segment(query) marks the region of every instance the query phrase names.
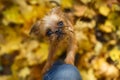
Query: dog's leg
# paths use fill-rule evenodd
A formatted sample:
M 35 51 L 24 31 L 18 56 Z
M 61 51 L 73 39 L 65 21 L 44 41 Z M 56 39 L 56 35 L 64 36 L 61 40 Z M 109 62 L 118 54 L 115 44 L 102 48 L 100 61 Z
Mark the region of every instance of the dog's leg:
M 46 74 L 44 73 L 47 72 L 50 68 L 52 65 L 54 61 L 54 56 L 56 52 L 58 45 L 56 42 L 54 42 L 50 44 L 50 47 L 47 60 L 45 66 L 43 67 L 42 74 Z
M 74 33 L 70 33 L 70 37 L 68 43 L 68 48 L 67 55 L 65 59 L 65 63 L 67 64 L 71 64 L 74 65 L 75 55 L 77 48 L 77 42 L 75 36 L 75 34 Z

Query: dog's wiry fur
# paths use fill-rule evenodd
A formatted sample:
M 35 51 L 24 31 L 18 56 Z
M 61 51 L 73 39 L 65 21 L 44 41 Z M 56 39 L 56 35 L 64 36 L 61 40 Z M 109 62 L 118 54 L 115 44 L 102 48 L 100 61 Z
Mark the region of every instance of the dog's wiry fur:
M 74 31 L 73 26 L 65 13 L 63 13 L 60 7 L 56 7 L 54 8 L 49 12 L 47 16 L 46 16 L 42 19 L 36 22 L 31 29 L 30 34 L 34 36 L 40 37 L 41 36 L 47 37 L 50 42 L 49 45 L 50 43 L 49 53 L 47 61 L 44 67 L 42 72 L 45 73 L 51 66 L 53 62 L 52 62 L 54 54 L 56 53 L 57 49 L 59 49 L 60 46 L 67 46 L 67 54 L 65 59 L 65 63 L 74 65 L 74 59 L 77 48 L 75 35 Z M 66 44 L 61 44 L 64 42 L 66 42 Z

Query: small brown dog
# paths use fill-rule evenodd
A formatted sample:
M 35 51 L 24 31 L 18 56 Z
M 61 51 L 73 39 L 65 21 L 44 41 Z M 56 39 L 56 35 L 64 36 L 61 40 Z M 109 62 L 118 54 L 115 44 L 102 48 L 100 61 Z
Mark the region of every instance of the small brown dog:
M 32 27 L 30 33 L 31 35 L 39 37 L 42 36 L 47 37 L 50 42 L 50 46 L 48 58 L 46 63 L 44 67 L 42 72 L 45 73 L 51 66 L 53 62 L 52 62 L 54 54 L 56 53 L 57 49 L 61 46 L 67 46 L 67 55 L 65 59 L 65 63 L 67 64 L 71 64 L 74 65 L 74 61 L 75 55 L 77 48 L 76 40 L 74 31 L 72 23 L 70 21 L 65 13 L 63 13 L 60 7 L 56 7 L 52 9 L 47 16 L 46 16 L 41 20 L 37 21 Z

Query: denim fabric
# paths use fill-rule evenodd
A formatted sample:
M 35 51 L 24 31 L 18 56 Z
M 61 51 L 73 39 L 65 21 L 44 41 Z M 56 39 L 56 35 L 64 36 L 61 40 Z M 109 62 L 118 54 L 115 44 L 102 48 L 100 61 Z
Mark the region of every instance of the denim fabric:
M 44 76 L 43 80 L 82 80 L 79 72 L 77 68 L 76 67 L 69 64 L 65 64 L 61 61 L 59 61 L 55 63 L 52 67 Z

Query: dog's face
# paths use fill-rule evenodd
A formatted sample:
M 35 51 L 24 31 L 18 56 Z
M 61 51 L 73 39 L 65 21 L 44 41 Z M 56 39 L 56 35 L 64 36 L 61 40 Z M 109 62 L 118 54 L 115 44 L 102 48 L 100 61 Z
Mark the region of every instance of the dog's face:
M 67 18 L 60 8 L 61 7 L 55 7 L 57 8 L 53 8 L 47 16 L 46 16 L 41 20 L 36 22 L 31 29 L 30 34 L 32 34 L 38 37 L 42 35 L 43 36 L 47 37 L 51 40 L 53 41 L 57 40 L 61 38 L 70 30 L 72 31 L 70 28 L 71 24 L 70 26 L 68 19 L 67 21 Z

